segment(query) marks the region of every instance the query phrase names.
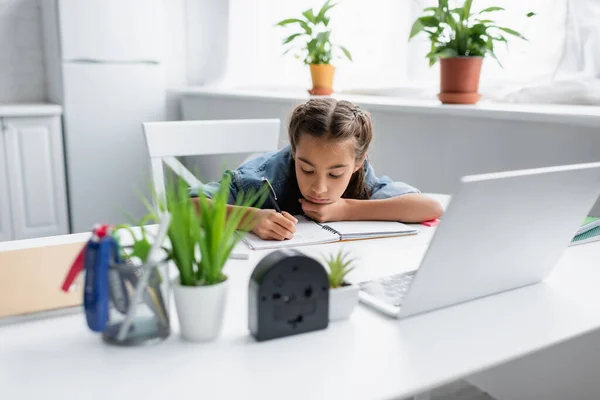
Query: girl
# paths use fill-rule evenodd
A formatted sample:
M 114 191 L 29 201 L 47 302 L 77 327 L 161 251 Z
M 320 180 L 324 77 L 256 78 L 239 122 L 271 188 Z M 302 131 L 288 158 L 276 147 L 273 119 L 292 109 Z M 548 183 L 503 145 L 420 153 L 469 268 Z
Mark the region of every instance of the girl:
M 442 214 L 442 208 L 438 202 L 406 184 L 392 181 L 386 177 L 377 178 L 367 159 L 368 150 L 373 137 L 373 129 L 370 115 L 352 103 L 331 98 L 314 98 L 296 107 L 290 119 L 288 135 L 290 145 L 277 152 L 263 155 L 246 163 L 236 170 L 226 172 L 232 175 L 229 203 L 234 203 L 238 192 L 263 187 L 263 177 L 268 179 L 276 194 L 282 213 L 275 212 L 275 205 L 268 199 L 255 214 L 256 223 L 252 231 L 263 239 L 281 240 L 293 238 L 297 220 L 292 215 L 304 214 L 320 222 L 348 220 L 385 220 L 415 223 L 437 218 Z M 210 197 L 216 192 L 219 184 L 214 182 L 203 186 L 202 190 Z

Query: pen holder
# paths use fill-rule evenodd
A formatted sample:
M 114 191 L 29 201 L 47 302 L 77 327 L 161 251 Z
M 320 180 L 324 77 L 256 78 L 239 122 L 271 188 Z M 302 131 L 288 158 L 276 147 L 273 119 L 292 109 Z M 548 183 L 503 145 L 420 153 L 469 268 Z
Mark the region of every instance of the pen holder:
M 124 263 L 111 265 L 109 271 L 109 291 L 111 304 L 108 323 L 102 335 L 105 342 L 109 344 L 124 346 L 137 346 L 158 343 L 170 336 L 169 299 L 168 264 L 167 260 L 139 265 L 135 264 L 129 260 Z

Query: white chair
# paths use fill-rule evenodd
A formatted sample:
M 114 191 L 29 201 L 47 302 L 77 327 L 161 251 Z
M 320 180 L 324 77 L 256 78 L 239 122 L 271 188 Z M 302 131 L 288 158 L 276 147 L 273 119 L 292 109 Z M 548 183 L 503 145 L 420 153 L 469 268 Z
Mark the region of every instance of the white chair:
M 254 119 L 250 120 L 220 120 L 152 122 L 142 123 L 151 163 L 151 171 L 153 184 L 158 199 L 164 201 L 165 192 L 164 169 L 164 163 L 191 187 L 195 187 L 201 184 L 200 180 L 191 173 L 176 157 L 229 154 L 260 153 L 277 150 L 280 127 L 280 119 Z

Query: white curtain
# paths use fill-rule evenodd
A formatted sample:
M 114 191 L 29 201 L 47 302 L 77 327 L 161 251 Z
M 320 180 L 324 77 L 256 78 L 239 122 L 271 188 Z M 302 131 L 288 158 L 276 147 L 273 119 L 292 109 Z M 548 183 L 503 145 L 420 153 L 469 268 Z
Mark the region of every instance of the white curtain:
M 570 0 L 568 5 L 567 30 L 567 38 L 564 49 L 564 57 L 561 65 L 560 76 L 564 78 L 571 77 L 596 78 L 600 80 L 600 0 Z
M 408 34 L 414 19 L 421 15 L 423 7 L 434 5 L 438 0 L 338 0 L 338 5 L 330 11 L 333 42 L 347 46 L 355 61 L 337 60 L 335 64 L 337 70 L 334 84 L 337 91 L 365 88 L 381 88 L 435 85 L 439 78 L 439 66 L 429 68 L 425 56 L 429 46 L 425 38 L 419 38 L 408 44 Z M 228 86 L 276 89 L 306 89 L 310 84 L 310 74 L 307 66 L 290 55 L 283 56 L 282 40 L 292 30 L 273 26 L 280 20 L 299 16 L 306 8 L 319 8 L 325 0 L 229 0 L 229 28 L 227 69 L 221 84 Z M 567 0 L 474 0 L 474 9 L 480 10 L 492 5 L 504 7 L 507 11 L 487 14 L 502 26 L 507 26 L 520 32 L 530 40 L 526 42 L 515 38 L 510 40 L 508 50 L 499 44 L 496 52 L 505 68 L 501 68 L 493 59 L 486 59 L 482 76 L 482 86 L 517 84 L 548 80 L 554 77 L 563 55 L 566 31 L 567 11 Z M 527 19 L 525 13 L 535 11 L 537 16 Z

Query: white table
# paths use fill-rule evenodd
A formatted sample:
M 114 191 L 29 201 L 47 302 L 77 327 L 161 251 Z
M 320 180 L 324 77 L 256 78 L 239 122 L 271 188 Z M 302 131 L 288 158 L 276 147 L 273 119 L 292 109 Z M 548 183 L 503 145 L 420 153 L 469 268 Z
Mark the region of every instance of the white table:
M 258 343 L 251 337 L 247 328 L 247 283 L 253 268 L 265 253 L 254 252 L 249 261 L 231 260 L 225 270 L 230 279 L 229 296 L 223 330 L 218 340 L 204 344 L 191 344 L 180 339 L 175 317 L 173 335 L 165 342 L 153 347 L 121 348 L 104 345 L 98 336 L 87 330 L 83 315 L 79 314 L 0 327 L 0 399 L 42 398 L 47 399 L 167 398 L 246 399 L 378 399 L 410 396 L 559 343 L 599 328 L 600 324 L 600 267 L 600 242 L 568 248 L 555 271 L 544 283 L 493 296 L 400 321 L 386 317 L 360 304 L 348 321 L 333 323 L 325 330 Z M 435 229 L 423 227 L 419 236 L 316 246 L 303 250 L 314 255 L 351 247 L 361 264 L 350 278 L 358 280 L 416 268 Z

